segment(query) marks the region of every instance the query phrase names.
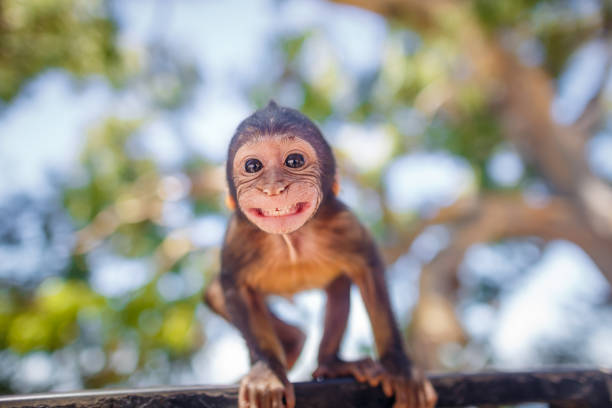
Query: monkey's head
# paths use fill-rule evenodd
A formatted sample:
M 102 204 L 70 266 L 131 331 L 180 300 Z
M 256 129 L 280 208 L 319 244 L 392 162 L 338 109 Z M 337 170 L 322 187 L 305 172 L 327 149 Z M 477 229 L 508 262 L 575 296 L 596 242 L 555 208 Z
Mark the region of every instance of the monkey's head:
M 244 214 L 252 223 L 265 232 L 279 234 L 290 233 L 298 229 L 314 216 L 324 200 L 333 191 L 335 172 L 335 162 L 331 149 L 314 123 L 296 110 L 279 106 L 272 100 L 266 107 L 257 111 L 242 122 L 238 127 L 230 143 L 226 171 L 226 175 L 231 198 L 237 205 L 237 210 Z

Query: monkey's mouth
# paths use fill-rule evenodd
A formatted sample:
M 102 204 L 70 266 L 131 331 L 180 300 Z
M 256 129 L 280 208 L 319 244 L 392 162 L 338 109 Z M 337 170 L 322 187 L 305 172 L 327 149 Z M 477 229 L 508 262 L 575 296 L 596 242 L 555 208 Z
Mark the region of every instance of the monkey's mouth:
M 259 217 L 278 217 L 289 216 L 298 214 L 302 212 L 308 208 L 309 204 L 308 202 L 299 202 L 295 204 L 287 207 L 277 207 L 268 209 L 258 208 L 251 208 L 250 212 Z

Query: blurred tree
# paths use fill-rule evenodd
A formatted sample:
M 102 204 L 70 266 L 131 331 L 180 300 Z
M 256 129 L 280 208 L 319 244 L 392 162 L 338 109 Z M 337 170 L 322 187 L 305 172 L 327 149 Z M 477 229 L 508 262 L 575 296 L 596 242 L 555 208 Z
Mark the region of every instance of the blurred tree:
M 342 173 L 344 192 L 355 197 L 356 211 L 380 239 L 390 264 L 410 252 L 416 240 L 434 233 L 437 247 L 430 257 L 421 254 L 420 298 L 407 330 L 411 344 L 429 367 L 456 368 L 470 365 L 444 357 L 453 344 L 474 345 L 459 316 L 462 307 L 473 302 L 496 308 L 503 283 L 493 277 L 465 284 L 458 272 L 468 250 L 478 243 L 492 243 L 499 252 L 520 252 L 512 267 L 520 272 L 539 259 L 542 244 L 559 238 L 577 243 L 594 261 L 607 281 L 612 283 L 612 199 L 611 180 L 594 171 L 587 152 L 594 135 L 611 125 L 605 121 L 610 98 L 604 92 L 610 63 L 610 3 L 595 0 L 585 12 L 576 1 L 495 1 L 338 0 L 379 14 L 388 22 L 380 60 L 364 73 L 346 70 L 341 52 L 335 54 L 321 26 L 274 34 L 269 51 L 251 82 L 236 81 L 256 107 L 273 98 L 296 107 L 319 122 L 335 148 Z M 15 376 L 21 365 L 42 359 L 72 372 L 70 387 L 100 387 L 121 382 L 170 383 L 204 341 L 205 333 L 194 316 L 205 280 L 217 271 L 218 248 L 214 240 L 204 239 L 223 227 L 223 167 L 197 155 L 182 130 L 182 116 L 200 88 L 202 74 L 192 61 L 158 37 L 137 51 L 119 45 L 113 2 L 69 0 L 23 2 L 7 0 L 0 3 L 0 98 L 7 104 L 15 100 L 29 80 L 48 68 L 60 68 L 79 78 L 101 74 L 123 98 L 137 100 L 138 114 L 106 114 L 83 135 L 86 139 L 74 177 L 54 182 L 54 195 L 43 199 L 23 196 L 5 198 L 0 211 L 0 392 L 24 392 L 66 385 L 57 383 L 29 384 Z M 442 204 L 425 202 L 424 208 L 394 208 L 390 174 L 411 152 L 441 152 L 464 165 L 471 178 L 458 196 Z M 596 42 L 606 50 L 605 70 L 575 119 L 553 118 L 555 99 L 575 53 Z M 154 124 L 165 124 L 182 157 L 171 165 L 161 163 L 148 146 Z M 542 362 L 583 361 L 573 340 L 542 354 Z M 504 183 L 490 169 L 500 155 L 511 156 L 523 171 Z M 362 143 L 371 154 L 365 161 L 356 156 L 353 145 Z M 484 361 L 491 358 L 485 345 L 477 345 Z M 165 19 L 167 2 L 157 2 Z
M 589 163 L 587 143 L 606 124 L 602 99 L 612 57 L 610 32 L 612 17 L 610 2 L 590 2 L 594 10 L 581 9 L 582 2 L 564 1 L 442 1 L 430 2 L 389 0 L 378 2 L 355 0 L 339 1 L 378 13 L 417 33 L 424 43 L 420 51 L 408 58 L 418 65 L 419 55 L 447 51 L 443 74 L 415 85 L 403 83 L 388 105 L 413 104 L 427 115 L 443 123 L 443 138 L 433 127 L 426 142 L 465 157 L 482 177 L 478 193 L 461 199 L 429 219 L 423 220 L 409 235 L 414 238 L 429 225 L 444 224 L 450 228 L 452 235 L 449 245 L 438 253 L 424 268 L 421 278 L 419 303 L 413 318 L 412 340 L 429 366 L 438 366 L 440 347 L 446 344 L 466 341 L 454 309 L 458 296 L 457 272 L 467 249 L 474 244 L 511 238 L 536 236 L 544 241 L 563 239 L 576 243 L 593 259 L 608 282 L 612 283 L 612 187 L 609 181 L 594 174 Z M 556 85 L 572 54 L 584 46 L 599 41 L 606 45 L 606 67 L 590 99 L 576 119 L 553 118 Z M 516 191 L 502 191 L 487 179 L 486 165 L 495 150 L 503 147 L 501 137 L 510 143 L 532 170 Z M 545 190 L 540 197 L 530 197 L 523 188 L 535 182 L 544 183 Z M 413 240 L 406 237 L 397 241 L 401 248 L 394 253 L 406 252 Z M 400 91 L 407 85 L 412 89 L 408 94 Z
M 604 97 L 612 55 L 610 31 L 612 12 L 610 2 L 538 1 L 439 1 L 431 2 L 392 0 L 373 2 L 357 0 L 333 0 L 337 3 L 354 6 L 379 14 L 392 24 L 391 38 L 376 71 L 357 79 L 356 94 L 346 97 L 346 83 L 337 78 L 354 80 L 348 72 L 338 72 L 341 55 L 324 55 L 333 62 L 327 71 L 325 58 L 317 60 L 317 74 L 302 85 L 309 46 L 320 40 L 317 31 L 283 40 L 286 59 L 282 75 L 267 82 L 254 85 L 253 96 L 259 103 L 295 82 L 304 88 L 301 110 L 325 123 L 347 119 L 368 124 L 384 121 L 396 147 L 387 160 L 397 159 L 410 150 L 447 151 L 469 162 L 478 184 L 449 206 L 409 216 L 390 209 L 385 199 L 391 187 L 381 183 L 390 168 L 380 167 L 367 171 L 357 169 L 348 161 L 341 146 L 337 146 L 345 176 L 366 188 L 376 191 L 382 205 L 380 221 L 372 225 L 384 240 L 389 263 L 408 252 L 416 238 L 432 226 L 443 225 L 450 234 L 449 244 L 423 265 L 418 303 L 409 328 L 410 341 L 425 365 L 440 368 L 443 349 L 450 344 L 465 344 L 469 341 L 458 316 L 461 285 L 458 273 L 466 251 L 475 244 L 537 237 L 539 246 L 558 238 L 576 243 L 591 257 L 607 281 L 612 284 L 612 191 L 611 180 L 594 173 L 588 145 L 600 131 L 609 131 L 608 114 L 609 98 Z M 570 69 L 573 55 L 594 44 L 601 44 L 605 58 L 585 106 L 576 103 L 579 113 L 572 120 L 559 115 L 556 105 L 565 76 Z M 509 152 L 526 170 L 508 185 L 495 179 L 489 168 L 498 152 Z M 406 128 L 405 122 L 413 120 L 420 117 L 422 130 Z M 567 360 L 579 359 L 571 345 L 563 349 Z M 494 304 L 498 296 L 489 296 L 483 303 Z
M 60 0 L 56 1 L 36 0 L 25 2 L 17 0 L 5 0 L 0 5 L 0 100 L 9 101 L 18 94 L 24 84 L 38 74 L 49 68 L 64 68 L 79 77 L 94 74 L 101 74 L 116 82 L 120 80 L 123 70 L 122 61 L 116 45 L 116 24 L 112 18 L 108 18 L 111 13 L 108 2 L 80 0 Z
M 118 46 L 117 26 L 111 1 L 60 0 L 56 1 L 5 1 L 0 4 L 0 97 L 9 104 L 30 80 L 48 68 L 61 68 L 82 79 L 97 73 L 121 88 L 117 91 L 141 99 L 141 116 L 133 118 L 108 117 L 89 131 L 76 180 L 52 180 L 56 191 L 46 198 L 21 196 L 4 198 L 0 214 L 0 254 L 3 258 L 0 282 L 0 363 L 0 392 L 25 392 L 57 386 L 53 381 L 32 386 L 17 375 L 20 365 L 31 359 L 42 359 L 57 365 L 62 360 L 69 360 L 71 387 L 99 387 L 140 375 L 154 382 L 168 382 L 172 364 L 179 364 L 202 343 L 203 333 L 193 313 L 199 304 L 204 272 L 215 265 L 206 259 L 207 253 L 188 254 L 196 248 L 188 242 L 188 231 L 170 226 L 164 218 L 165 206 L 193 200 L 187 198 L 192 182 L 178 169 L 164 176 L 144 145 L 142 127 L 158 114 L 171 115 L 188 101 L 200 78 L 192 63 L 173 54 L 161 43 L 150 44 L 143 55 Z M 206 203 L 198 213 L 218 210 L 218 188 L 210 188 L 210 180 L 199 172 L 208 165 L 203 160 L 189 156 L 182 164 L 192 177 L 199 190 L 197 200 Z M 141 282 L 135 288 L 113 293 L 94 273 L 101 265 L 119 269 L 115 276 L 142 274 Z

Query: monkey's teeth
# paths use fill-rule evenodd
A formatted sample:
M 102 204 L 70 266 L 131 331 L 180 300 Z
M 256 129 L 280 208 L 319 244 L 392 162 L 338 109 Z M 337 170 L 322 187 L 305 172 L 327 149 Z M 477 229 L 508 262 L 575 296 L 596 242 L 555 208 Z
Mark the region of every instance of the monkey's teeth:
M 290 215 L 294 214 L 298 211 L 298 207 L 297 205 L 293 205 L 293 206 L 283 208 L 267 209 L 260 209 L 261 212 L 264 216 L 271 217 Z

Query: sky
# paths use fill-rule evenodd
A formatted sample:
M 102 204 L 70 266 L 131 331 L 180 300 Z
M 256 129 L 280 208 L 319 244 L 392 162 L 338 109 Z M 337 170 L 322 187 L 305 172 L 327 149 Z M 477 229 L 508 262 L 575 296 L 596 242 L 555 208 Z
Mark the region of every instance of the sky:
M 173 1 L 170 6 L 158 8 L 159 1 L 135 0 L 117 3 L 121 26 L 120 43 L 137 48 L 149 41 L 165 41 L 196 60 L 204 76 L 204 85 L 198 88 L 193 105 L 180 115 L 190 143 L 199 154 L 221 165 L 224 161 L 227 144 L 238 122 L 254 109 L 239 91 L 240 80 L 253 81 L 263 72 L 278 75 L 274 56 L 266 52 L 266 43 L 275 31 L 286 32 L 316 26 L 328 41 L 313 42 L 302 65 L 306 75 L 315 75 L 330 54 L 341 55 L 341 61 L 349 76 L 372 70 L 380 60 L 388 27 L 383 19 L 367 12 L 318 1 L 287 1 L 277 12 L 273 1 Z M 66 176 L 75 171 L 88 127 L 105 112 L 137 112 L 138 106 L 113 92 L 101 79 L 91 78 L 77 91 L 66 74 L 52 70 L 37 77 L 3 115 L 0 125 L 0 199 L 21 190 L 37 195 L 49 194 L 45 177 L 49 170 Z M 504 367 L 527 367 L 533 359 L 534 347 L 545 338 L 565 337 L 570 327 L 566 322 L 590 311 L 589 304 L 608 295 L 607 285 L 590 259 L 577 246 L 561 241 L 544 246 L 542 259 L 514 280 L 514 286 L 503 290 L 499 312 L 478 306 L 467 306 L 462 312 L 463 321 L 472 335 L 490 338 L 492 350 Z M 468 164 L 445 153 L 413 152 L 393 161 L 385 185 L 403 187 L 388 189 L 391 207 L 398 210 L 418 209 L 450 202 L 475 186 Z M 237 331 L 202 307 L 197 312 L 205 322 L 211 339 L 192 360 L 193 376 L 179 380 L 184 383 L 225 383 L 234 381 L 249 368 L 246 349 Z M 445 239 L 443 229 L 429 231 L 416 241 L 412 251 L 390 267 L 388 276 L 394 309 L 403 321 L 416 302 L 419 269 L 426 248 L 432 257 Z M 299 322 L 309 335 L 303 355 L 290 378 L 307 379 L 315 364 L 317 343 L 321 332 L 323 296 L 315 291 L 298 295 L 292 303 L 277 299 L 273 305 L 282 317 Z M 345 150 L 356 166 L 383 164 L 392 150 L 384 128 L 342 123 L 331 138 L 336 146 Z M 593 81 L 575 83 L 577 77 L 595 78 L 599 68 L 593 56 L 597 56 L 599 44 L 591 44 L 572 60 L 572 67 L 563 79 L 553 113 L 571 119 Z M 108 296 L 138 287 L 148 280 L 146 266 L 119 261 L 94 268 L 92 285 Z M 352 295 L 353 306 L 343 352 L 346 357 L 356 358 L 364 346 L 372 343 L 367 314 L 356 291 Z M 150 149 L 158 161 L 170 166 L 180 158 L 167 118 L 159 117 L 145 130 Z M 524 168 L 510 147 L 498 153 L 490 165 L 492 174 L 510 184 L 520 178 Z M 463 264 L 476 265 L 474 274 L 497 272 L 505 261 L 491 246 L 481 245 L 469 252 Z M 203 245 L 218 244 L 226 222 L 220 217 L 202 220 L 188 228 Z M 612 366 L 612 330 L 603 326 L 590 338 L 594 360 Z M 599 172 L 612 176 L 612 141 L 604 134 L 592 143 L 591 150 Z M 342 196 L 351 206 L 363 201 L 358 192 L 349 185 L 343 187 Z M 24 375 L 35 373 L 40 366 L 40 360 L 27 360 Z M 580 309 L 567 312 L 567 305 L 584 304 Z

